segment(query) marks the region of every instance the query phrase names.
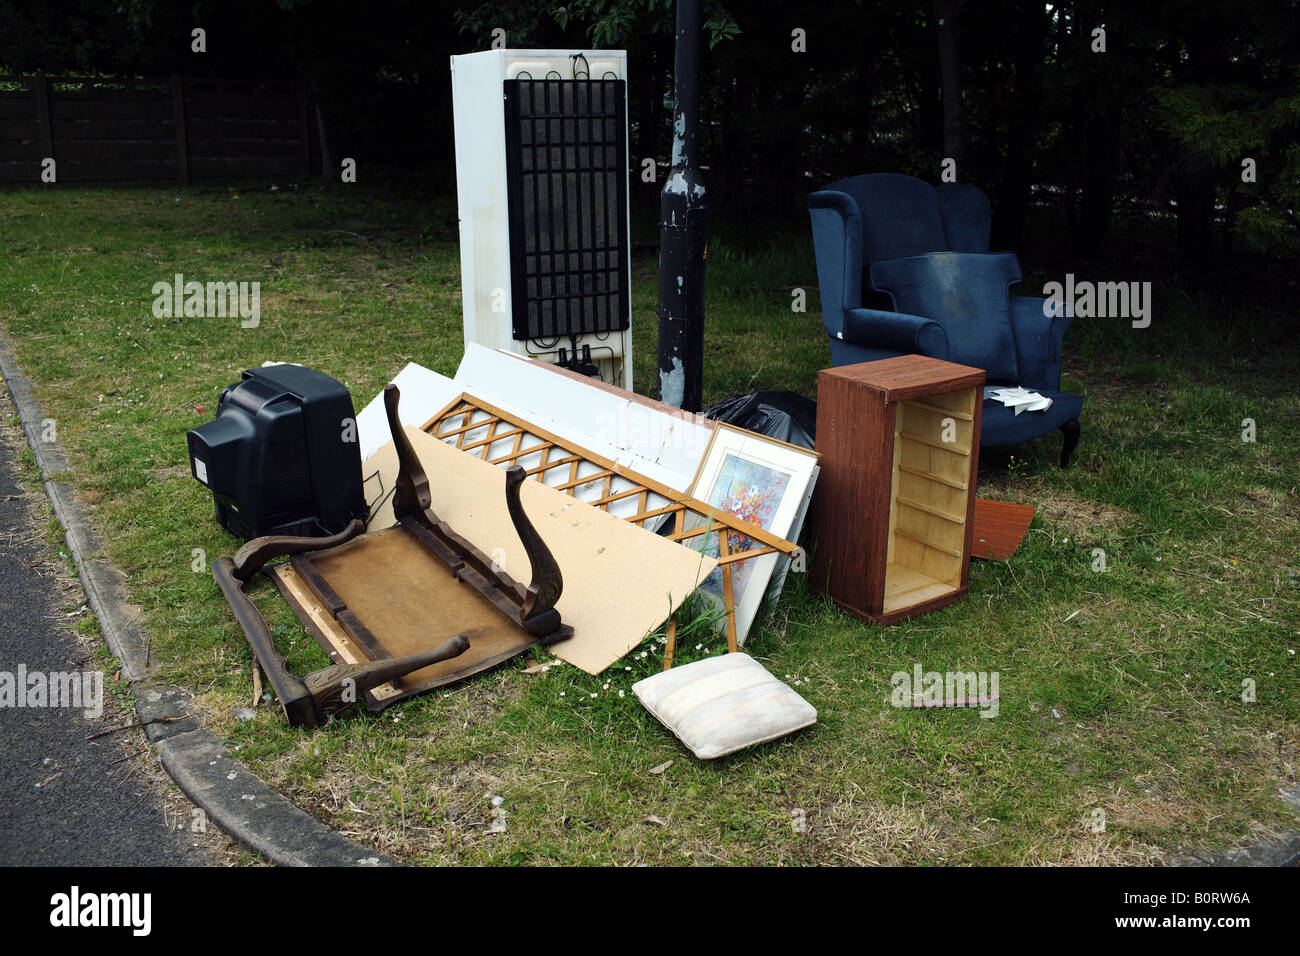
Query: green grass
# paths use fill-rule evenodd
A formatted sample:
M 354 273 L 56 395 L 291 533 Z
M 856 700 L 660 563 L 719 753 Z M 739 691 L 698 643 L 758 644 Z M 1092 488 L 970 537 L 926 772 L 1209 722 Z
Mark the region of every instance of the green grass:
M 779 606 L 752 631 L 747 649 L 819 708 L 814 730 L 715 762 L 698 763 L 634 701 L 629 686 L 663 661 L 657 640 L 597 678 L 564 666 L 527 676 L 525 659 L 376 716 L 358 713 L 317 732 L 291 731 L 274 705 L 242 725 L 230 713 L 251 701 L 250 652 L 209 574 L 192 570 L 198 548 L 207 562 L 238 547 L 212 520 L 210 497 L 188 474 L 184 431 L 210 418 L 218 391 L 267 359 L 302 362 L 342 380 L 361 405 L 409 360 L 452 375 L 462 353 L 455 208 L 366 189 L 26 190 L 0 194 L 0 315 L 70 458 L 69 479 L 90 504 L 139 605 L 166 678 L 194 688 L 209 724 L 249 766 L 311 812 L 376 847 L 418 863 L 1127 863 L 1237 845 L 1294 823 L 1277 791 L 1294 785 L 1300 734 L 1296 649 L 1300 642 L 1300 380 L 1283 332 L 1286 317 L 1257 306 L 1226 315 L 1159 285 L 1152 328 L 1132 331 L 1123 320 L 1078 320 L 1066 338 L 1065 386 L 1086 395 L 1083 442 L 1072 470 L 1058 470 L 1059 435 L 983 458 L 981 494 L 1040 507 L 1027 541 L 1009 563 L 974 562 L 966 600 L 889 629 L 867 627 L 834 609 L 792 574 Z M 723 234 L 710 240 L 705 402 L 756 388 L 788 388 L 815 396 L 816 371 L 828 363 L 808 237 L 782 237 L 755 253 Z M 986 720 L 975 710 L 897 710 L 888 705 L 891 673 L 923 669 L 999 671 L 1000 714 Z M 179 272 L 198 280 L 261 281 L 262 324 L 243 330 L 236 319 L 154 318 L 151 287 Z M 634 369 L 639 391 L 649 391 L 655 376 L 655 257 L 634 261 Z M 253 591 L 295 669 L 322 666 L 327 660 L 266 582 Z M 704 628 L 682 638 L 683 661 L 720 652 L 723 640 Z M 507 831 L 489 835 L 490 794 L 503 796 Z M 792 288 L 807 289 L 807 312 L 792 312 Z M 1242 418 L 1256 420 L 1257 442 L 1241 441 Z M 1104 833 L 1090 828 L 1095 808 L 1106 812 Z M 1241 700 L 1245 679 L 1256 682 L 1256 702 Z M 1103 548 L 1107 571 L 1092 570 Z

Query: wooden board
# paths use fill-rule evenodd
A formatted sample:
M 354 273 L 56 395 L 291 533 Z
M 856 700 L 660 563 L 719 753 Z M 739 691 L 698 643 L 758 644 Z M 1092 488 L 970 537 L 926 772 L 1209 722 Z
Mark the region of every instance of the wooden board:
M 970 557 L 997 560 L 1005 560 L 1015 553 L 1028 530 L 1035 512 L 1034 506 L 1000 502 L 976 498 L 973 521 L 974 529 Z
M 511 359 L 526 363 L 548 374 L 559 375 L 586 387 L 593 388 L 616 397 L 645 407 L 662 414 L 697 426 L 710 431 L 716 427 L 716 422 L 701 415 L 675 407 L 663 402 L 573 371 L 549 362 L 538 361 L 519 354 L 501 352 Z
M 723 619 L 730 649 L 737 649 L 742 641 L 733 589 L 727 586 L 733 575 L 731 565 L 780 553 L 768 590 L 769 599 L 779 593 L 796 545 L 677 490 L 594 451 L 566 440 L 540 426 L 463 392 L 423 425 L 422 430 L 467 453 L 501 467 L 521 466 L 533 480 L 546 484 L 634 524 L 687 544 L 713 528 L 717 535 L 722 579 Z M 379 527 L 392 511 L 383 509 L 385 490 L 380 476 L 367 458 L 365 494 Z M 789 534 L 796 539 L 805 519 L 817 472 L 815 466 Z M 669 627 L 664 666 L 671 666 L 675 628 Z M 486 352 L 482 347 L 470 345 L 467 354 Z M 539 363 L 525 362 L 519 367 L 528 368 Z
M 565 587 L 556 607 L 565 623 L 574 627 L 574 636 L 551 647 L 556 656 L 592 674 L 599 673 L 627 653 L 664 622 L 711 572 L 719 562 L 537 481 L 524 482 L 520 498 L 527 514 L 560 565 Z M 500 565 L 506 573 L 525 584 L 531 576 L 527 556 L 505 509 L 505 470 L 408 425 L 406 433 L 429 478 L 433 512 Z M 396 453 L 391 441 L 367 461 L 387 490 L 398 470 Z M 370 526 L 373 531 L 393 524 L 391 503 L 385 499 Z

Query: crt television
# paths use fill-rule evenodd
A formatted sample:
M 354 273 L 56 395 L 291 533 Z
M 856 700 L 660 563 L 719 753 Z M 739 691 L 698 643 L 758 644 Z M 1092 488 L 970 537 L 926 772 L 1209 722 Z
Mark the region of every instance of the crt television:
M 352 519 L 366 515 L 353 403 L 347 389 L 335 379 L 309 368 L 285 364 L 243 371 L 242 380 L 222 391 L 214 420 L 187 432 L 192 475 L 212 492 L 217 520 L 227 531 L 246 540 L 266 535 L 316 536 L 338 534 Z

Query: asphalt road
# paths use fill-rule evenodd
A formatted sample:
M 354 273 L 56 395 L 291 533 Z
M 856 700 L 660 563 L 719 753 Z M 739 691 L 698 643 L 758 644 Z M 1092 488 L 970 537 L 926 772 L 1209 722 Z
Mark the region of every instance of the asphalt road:
M 65 591 L 65 577 L 54 568 L 41 530 L 31 516 L 31 495 L 18 484 L 14 458 L 22 432 L 5 422 L 0 437 L 0 865 L 62 866 L 188 866 L 209 863 L 205 841 L 194 834 L 190 807 L 177 792 L 168 794 L 139 727 L 92 736 L 135 721 L 133 710 L 116 708 L 105 685 L 103 716 L 90 719 L 83 710 L 64 707 L 15 707 L 12 693 L 5 696 L 6 673 L 16 675 L 21 664 L 28 673 L 95 671 L 101 668 L 88 643 L 73 633 L 59 604 L 81 599 L 79 586 Z M 0 416 L 13 415 L 6 395 L 0 398 Z

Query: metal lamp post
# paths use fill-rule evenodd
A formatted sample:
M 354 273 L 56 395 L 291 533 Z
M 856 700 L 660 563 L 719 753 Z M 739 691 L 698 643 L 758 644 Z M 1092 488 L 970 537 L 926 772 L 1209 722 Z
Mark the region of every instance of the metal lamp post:
M 707 219 L 706 190 L 698 165 L 698 121 L 702 27 L 701 0 L 677 0 L 674 71 L 674 114 L 671 168 L 661 194 L 659 311 L 659 369 L 661 401 L 691 411 L 699 411 L 702 406 L 702 365 Z

